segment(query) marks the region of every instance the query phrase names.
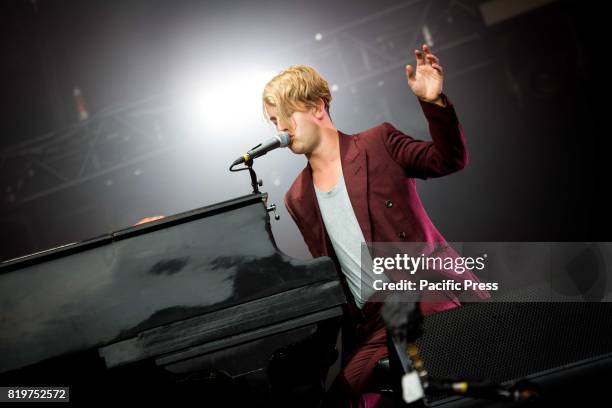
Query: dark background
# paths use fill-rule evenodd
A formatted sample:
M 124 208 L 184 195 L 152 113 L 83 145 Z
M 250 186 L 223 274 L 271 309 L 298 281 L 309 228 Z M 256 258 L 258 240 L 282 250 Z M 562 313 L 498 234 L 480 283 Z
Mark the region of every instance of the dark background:
M 495 23 L 485 18 L 484 1 L 279 1 L 128 1 L 26 0 L 0 3 L 0 110 L 0 260 L 122 229 L 146 216 L 176 213 L 250 193 L 247 173 L 229 173 L 226 168 L 236 156 L 274 133 L 262 119 L 259 98 L 263 81 L 290 64 L 313 64 L 334 86 L 331 115 L 338 129 L 351 133 L 388 121 L 414 137 L 428 139 L 426 124 L 418 104 L 405 83 L 404 64 L 413 62 L 413 49 L 426 41 L 428 31 L 446 74 L 444 91 L 455 105 L 467 137 L 471 161 L 465 170 L 447 177 L 418 182 L 419 192 L 429 215 L 448 241 L 610 241 L 607 150 L 606 33 L 605 14 L 592 2 L 565 1 L 531 2 L 532 8 L 513 16 L 511 6 L 495 13 L 505 18 Z M 285 210 L 281 198 L 306 161 L 286 151 L 275 151 L 255 163 L 270 198 L 280 209 L 281 220 L 272 224 L 280 250 L 300 259 L 310 257 L 298 231 Z M 72 89 L 81 88 L 90 117 L 79 122 Z M 206 104 L 190 103 L 188 94 L 198 91 L 212 99 Z

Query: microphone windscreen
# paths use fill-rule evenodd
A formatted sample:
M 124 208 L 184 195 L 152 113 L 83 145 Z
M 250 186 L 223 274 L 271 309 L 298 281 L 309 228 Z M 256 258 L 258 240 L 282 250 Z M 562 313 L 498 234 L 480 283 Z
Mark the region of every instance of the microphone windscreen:
M 289 145 L 290 141 L 290 137 L 288 133 L 286 132 L 279 132 L 277 135 L 277 137 L 280 142 L 280 147 L 286 147 Z

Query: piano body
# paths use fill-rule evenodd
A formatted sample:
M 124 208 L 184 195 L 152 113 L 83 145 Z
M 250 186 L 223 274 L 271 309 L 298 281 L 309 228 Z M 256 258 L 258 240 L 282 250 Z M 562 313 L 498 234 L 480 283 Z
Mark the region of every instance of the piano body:
M 335 348 L 345 297 L 333 263 L 329 257 L 300 262 L 278 251 L 271 232 L 265 194 L 252 194 L 84 241 L 0 263 L 0 386 L 69 386 L 71 401 L 191 399 L 201 402 L 217 401 L 225 405 L 256 405 L 299 397 L 307 407 L 306 395 L 321 393 L 321 380 L 337 356 Z
M 72 402 L 189 402 L 202 406 L 269 406 L 316 407 L 324 391 L 323 379 L 338 356 L 336 342 L 346 298 L 332 260 L 325 257 L 303 262 L 293 259 L 278 251 L 271 232 L 265 194 L 256 193 L 126 229 L 100 237 L 0 263 L 0 386 L 44 386 L 69 387 Z M 612 369 L 612 309 L 609 302 L 532 302 L 487 302 L 460 307 L 426 318 L 423 337 L 418 340 L 427 370 L 432 377 L 486 378 L 500 383 L 526 378 L 540 385 L 546 401 L 585 400 L 586 396 L 602 398 Z M 429 399 L 429 406 L 490 406 L 490 401 L 455 396 Z M 579 381 L 581 392 L 567 392 Z

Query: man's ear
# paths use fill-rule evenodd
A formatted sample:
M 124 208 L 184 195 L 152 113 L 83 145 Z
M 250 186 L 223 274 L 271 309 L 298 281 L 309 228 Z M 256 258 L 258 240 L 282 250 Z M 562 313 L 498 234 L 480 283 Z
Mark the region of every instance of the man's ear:
M 317 119 L 320 120 L 324 118 L 326 111 L 326 107 L 325 103 L 321 98 L 317 104 L 315 109 L 314 110 L 314 114 Z

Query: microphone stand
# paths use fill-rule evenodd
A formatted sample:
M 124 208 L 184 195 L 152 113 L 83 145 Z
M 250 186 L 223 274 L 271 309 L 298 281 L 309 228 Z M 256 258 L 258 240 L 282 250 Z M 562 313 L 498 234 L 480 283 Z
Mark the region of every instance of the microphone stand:
M 279 220 L 280 216 L 276 212 L 276 204 L 267 205 L 268 193 L 260 193 L 259 187 L 263 185 L 263 179 L 258 179 L 253 167 L 253 160 L 254 159 L 250 158 L 244 162 L 246 167 L 235 169 L 234 168 L 237 164 L 235 163 L 230 166 L 229 171 L 231 172 L 235 172 L 248 170 L 250 175 L 251 181 L 251 185 L 253 189 L 253 194 L 261 194 L 267 212 L 273 212 L 275 220 Z
M 259 194 L 259 189 L 258 187 L 263 185 L 263 183 L 261 179 L 257 179 L 256 173 L 255 172 L 252 167 L 253 163 L 253 159 L 250 159 L 244 163 L 247 167 L 250 175 L 251 180 L 251 184 L 253 188 L 253 193 Z
M 252 188 L 254 194 L 260 194 L 259 187 L 263 185 L 263 181 L 257 178 L 257 176 L 253 168 L 253 161 L 254 160 L 250 159 L 244 162 L 246 167 L 238 169 L 234 169 L 235 164 L 232 164 L 229 169 L 231 172 L 235 172 L 248 170 L 250 175 Z

